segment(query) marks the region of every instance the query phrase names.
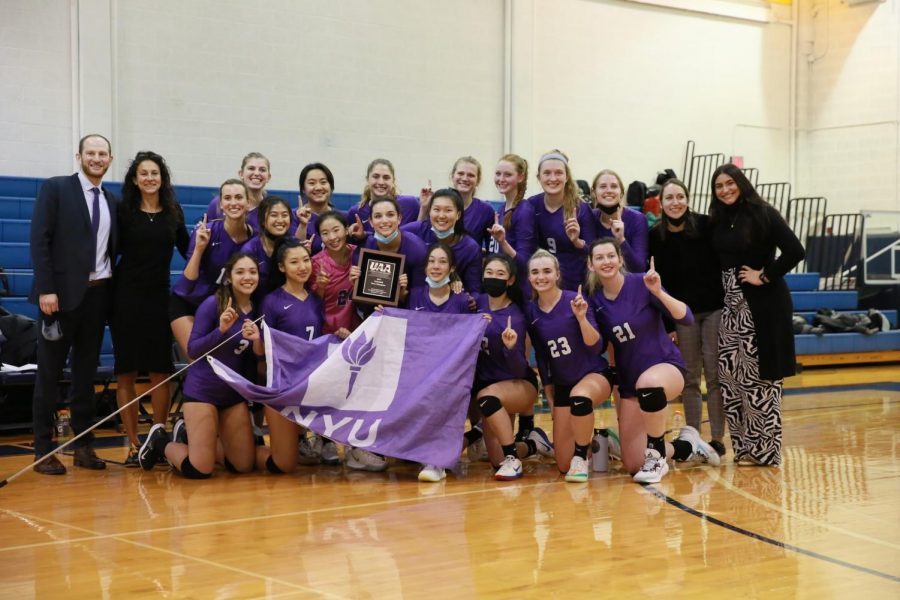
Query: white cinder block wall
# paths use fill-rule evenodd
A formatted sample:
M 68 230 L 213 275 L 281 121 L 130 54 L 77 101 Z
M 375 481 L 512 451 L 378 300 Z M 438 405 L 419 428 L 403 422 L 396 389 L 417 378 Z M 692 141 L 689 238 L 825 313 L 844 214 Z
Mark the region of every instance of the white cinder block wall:
M 900 51 L 900 2 L 896 0 L 852 6 L 838 0 L 802 0 L 801 5 L 800 38 L 802 42 L 798 65 L 799 94 L 798 173 L 795 195 L 824 196 L 828 198 L 830 213 L 856 212 L 863 208 L 885 210 L 900 210 Z
M 435 186 L 446 185 L 449 167 L 456 156 L 472 153 L 486 166 L 480 196 L 496 198 L 490 176 L 496 158 L 509 148 L 534 162 L 542 151 L 559 146 L 571 155 L 576 176 L 588 179 L 600 168 L 617 168 L 626 180 L 650 180 L 661 167 L 681 170 L 685 141 L 695 139 L 698 152 L 736 154 L 761 171 L 760 181 L 784 181 L 790 174 L 791 25 L 654 6 L 653 0 L 351 0 L 336 2 L 288 0 L 159 0 L 150 4 L 109 0 L 0 0 L 0 175 L 46 176 L 70 171 L 76 136 L 89 129 L 110 132 L 117 158 L 111 177 L 119 180 L 135 151 L 151 148 L 167 156 L 178 184 L 214 185 L 236 172 L 242 155 L 255 149 L 272 158 L 275 188 L 295 189 L 298 171 L 307 162 L 319 159 L 334 168 L 338 192 L 359 192 L 367 162 L 378 155 L 393 159 L 403 192 L 414 194 L 429 177 Z M 815 52 L 822 55 L 809 66 L 802 51 L 798 59 L 796 194 L 829 196 L 832 212 L 898 205 L 898 128 L 900 73 L 898 0 L 850 9 L 836 0 L 815 0 L 829 6 L 830 23 L 812 15 L 813 0 L 801 0 L 801 40 L 816 22 Z M 728 6 L 729 0 L 699 0 L 689 5 Z M 744 0 L 733 6 L 759 10 Z

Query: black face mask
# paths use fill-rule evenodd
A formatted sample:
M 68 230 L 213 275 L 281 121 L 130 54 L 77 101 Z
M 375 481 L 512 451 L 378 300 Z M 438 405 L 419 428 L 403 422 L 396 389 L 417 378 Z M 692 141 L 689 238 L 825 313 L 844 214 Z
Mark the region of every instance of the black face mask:
M 620 206 L 619 204 L 614 205 L 610 206 L 606 206 L 598 203 L 598 208 L 604 213 L 608 215 L 613 215 L 619 210 Z
M 508 291 L 508 281 L 506 280 L 495 278 L 484 278 L 482 282 L 482 288 L 490 296 L 495 298 L 500 297 Z
M 668 223 L 676 227 L 681 225 L 685 222 L 687 218 L 689 213 L 687 211 L 681 216 L 677 218 L 666 217 Z

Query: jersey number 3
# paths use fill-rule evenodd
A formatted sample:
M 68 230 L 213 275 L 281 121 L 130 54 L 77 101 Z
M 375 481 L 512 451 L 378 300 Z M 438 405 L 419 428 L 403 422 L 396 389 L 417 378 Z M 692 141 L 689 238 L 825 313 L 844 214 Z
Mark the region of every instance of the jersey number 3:
M 555 340 L 548 340 L 547 344 L 552 358 L 558 358 L 561 356 L 572 354 L 572 351 L 566 337 L 561 337 Z
M 630 340 L 635 339 L 635 335 L 632 331 L 627 321 L 622 325 L 613 327 L 612 330 L 617 339 L 620 343 L 624 343 Z

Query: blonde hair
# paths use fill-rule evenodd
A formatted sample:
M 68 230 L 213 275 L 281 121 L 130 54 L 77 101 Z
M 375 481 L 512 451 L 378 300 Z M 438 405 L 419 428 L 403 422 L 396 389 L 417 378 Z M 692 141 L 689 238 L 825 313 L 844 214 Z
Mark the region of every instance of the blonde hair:
M 621 203 L 625 195 L 625 189 L 624 184 L 620 176 L 614 171 L 610 169 L 603 169 L 595 175 L 591 185 L 590 194 L 593 202 L 596 206 L 597 200 L 595 189 L 600 178 L 605 175 L 612 175 L 618 182 L 620 190 L 620 196 L 619 203 Z
M 541 165 L 547 160 L 561 160 L 554 155 L 559 155 L 564 158 L 563 162 L 567 180 L 564 187 L 563 194 L 563 214 L 564 220 L 576 217 L 579 204 L 582 202 L 580 193 L 568 163 L 568 156 L 559 149 L 553 149 L 544 154 L 538 164 L 538 172 L 536 176 L 540 181 L 540 173 Z
M 454 164 L 450 173 L 451 183 L 452 184 L 453 175 L 460 163 L 468 163 L 474 165 L 476 168 L 476 178 L 475 189 L 480 185 L 482 177 L 482 168 L 480 162 L 472 156 L 464 156 L 457 159 Z
M 498 162 L 506 161 L 514 165 L 517 174 L 522 176 L 522 180 L 517 184 L 516 195 L 512 203 L 511 209 L 505 212 L 503 225 L 508 230 L 511 226 L 512 213 L 524 198 L 527 187 L 528 165 L 527 161 L 519 155 L 510 153 L 502 156 Z
M 614 247 L 619 258 L 623 258 L 621 246 L 618 240 L 612 237 L 603 237 L 596 239 L 590 244 L 587 257 L 588 269 L 586 283 L 586 287 L 588 295 L 592 295 L 601 288 L 599 278 L 590 266 L 592 259 L 594 249 L 598 246 L 608 244 Z M 624 263 L 620 272 L 626 272 Z
M 527 265 L 527 273 L 525 274 L 526 279 L 530 273 L 530 265 L 536 260 L 544 258 L 549 258 L 553 263 L 558 276 L 560 273 L 560 265 L 558 259 L 555 255 L 544 249 L 540 248 L 533 253 L 529 259 Z M 536 291 L 532 290 L 532 297 L 537 299 L 538 295 Z M 556 286 L 559 287 L 558 281 Z
M 364 207 L 372 200 L 372 192 L 368 182 L 368 178 L 376 166 L 383 165 L 387 167 L 390 172 L 392 178 L 390 196 L 396 197 L 399 194 L 396 186 L 396 177 L 394 167 L 390 160 L 382 158 L 377 158 L 369 163 L 366 173 L 366 183 L 362 192 L 359 204 L 359 209 Z
M 266 162 L 267 169 L 271 170 L 270 162 L 268 158 L 262 154 L 258 152 L 251 152 L 243 157 L 240 169 L 241 173 L 243 171 L 247 164 L 251 159 L 260 159 Z

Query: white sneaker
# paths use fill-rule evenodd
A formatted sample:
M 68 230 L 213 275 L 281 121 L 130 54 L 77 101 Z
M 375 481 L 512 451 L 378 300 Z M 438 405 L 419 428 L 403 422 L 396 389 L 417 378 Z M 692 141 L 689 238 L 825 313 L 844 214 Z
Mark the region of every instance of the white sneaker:
M 323 443 L 321 449 L 321 460 L 323 464 L 331 466 L 341 465 L 341 462 L 336 445 L 332 440 L 323 439 Z
M 589 477 L 589 466 L 587 461 L 579 456 L 573 456 L 570 463 L 570 468 L 565 477 L 566 482 L 587 482 Z
M 621 444 L 619 436 L 615 429 L 611 428 L 607 428 L 608 438 L 608 448 L 609 458 L 612 459 L 621 461 Z
M 321 457 L 319 452 L 317 452 L 312 440 L 308 436 L 301 432 L 298 449 L 299 453 L 298 460 L 299 464 L 307 466 L 316 465 L 320 463 Z
M 425 482 L 439 482 L 447 477 L 445 469 L 432 465 L 424 465 L 418 475 L 418 480 Z
M 507 455 L 501 463 L 497 471 L 494 476 L 494 479 L 500 481 L 511 481 L 522 477 L 523 472 L 521 460 L 513 456 Z
M 346 455 L 345 465 L 350 469 L 377 472 L 385 471 L 388 467 L 386 459 L 368 451 L 360 448 L 350 448 Z
M 648 447 L 645 451 L 645 462 L 641 469 L 632 477 L 634 481 L 640 483 L 659 483 L 669 470 L 666 460 L 655 450 Z
M 719 455 L 711 445 L 703 440 L 697 430 L 691 426 L 684 426 L 680 431 L 677 439 L 687 441 L 692 445 L 693 453 L 690 458 L 698 458 L 701 462 L 710 464 L 715 466 L 719 465 L 721 461 Z
M 532 440 L 535 444 L 537 451 L 542 457 L 553 458 L 555 457 L 555 453 L 553 445 L 546 434 L 543 429 L 537 427 L 530 431 L 526 439 Z
M 467 455 L 469 462 L 488 461 L 488 455 L 486 446 L 483 436 L 467 447 Z

